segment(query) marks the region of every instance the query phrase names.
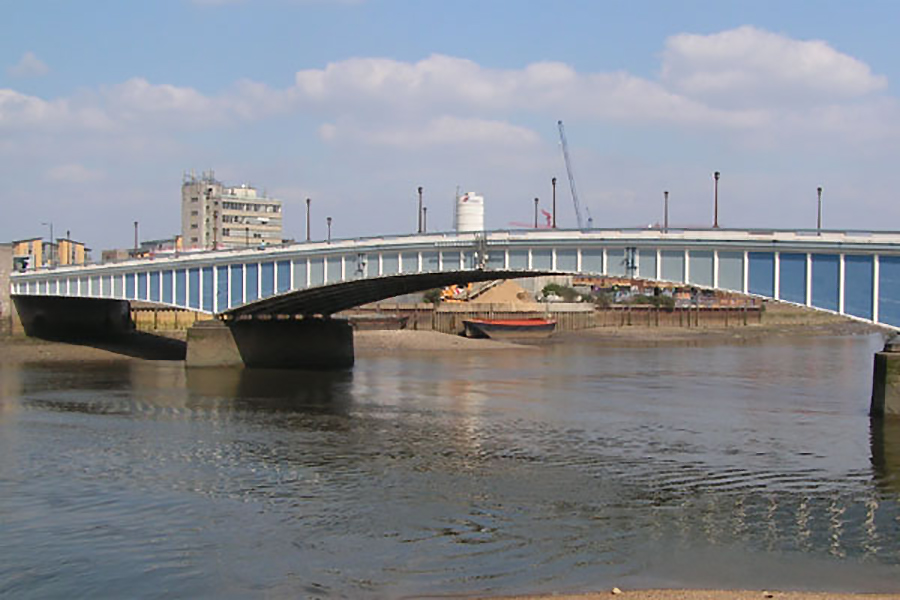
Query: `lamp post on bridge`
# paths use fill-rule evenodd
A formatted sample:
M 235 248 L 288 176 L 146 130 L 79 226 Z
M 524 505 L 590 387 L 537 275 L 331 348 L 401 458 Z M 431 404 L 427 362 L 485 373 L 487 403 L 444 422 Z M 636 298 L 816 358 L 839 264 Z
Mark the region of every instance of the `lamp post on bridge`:
M 327 227 L 327 240 L 329 244 L 331 241 L 331 235 L 332 217 L 328 216 L 326 219 Z
M 555 229 L 557 228 L 556 212 L 556 184 L 557 180 L 555 176 L 551 179 L 552 191 L 552 228 Z
M 422 233 L 426 233 L 427 231 L 427 207 L 423 207 L 422 210 Z
M 714 217 L 713 228 L 718 228 L 718 183 L 720 176 L 720 172 L 715 170 L 714 175 Z
M 417 233 L 422 234 L 424 229 L 423 220 L 423 187 L 419 186 L 417 189 L 418 195 L 418 213 L 417 211 L 418 228 Z
M 820 185 L 817 189 L 818 202 L 817 223 L 817 229 L 818 235 L 821 235 L 822 221 L 822 193 L 823 189 Z
M 668 206 L 669 191 L 664 191 L 664 223 L 663 228 L 664 232 L 668 232 L 668 212 L 669 204 Z
M 537 198 L 534 198 L 534 228 L 537 229 L 538 227 L 538 210 L 539 198 L 535 197 Z
M 311 199 L 306 197 L 306 242 L 312 241 L 311 240 L 310 215 L 310 211 Z

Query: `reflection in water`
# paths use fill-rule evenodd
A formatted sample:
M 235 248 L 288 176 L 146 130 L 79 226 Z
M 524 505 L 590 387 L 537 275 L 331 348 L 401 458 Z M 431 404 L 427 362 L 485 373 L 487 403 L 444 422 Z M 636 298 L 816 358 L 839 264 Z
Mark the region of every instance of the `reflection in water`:
M 362 358 L 352 371 L 320 372 L 185 370 L 180 363 L 126 363 L 104 366 L 28 365 L 3 367 L 2 401 L 15 409 L 0 413 L 0 593 L 41 597 L 71 595 L 154 595 L 161 589 L 178 596 L 246 595 L 376 597 L 449 593 L 504 593 L 580 590 L 615 585 L 896 590 L 900 552 L 899 435 L 894 424 L 871 422 L 866 415 L 871 357 L 878 340 L 848 339 L 776 340 L 760 344 L 611 348 L 591 343 L 555 345 L 494 354 L 415 354 Z
M 871 419 L 871 460 L 874 471 L 875 480 L 879 488 L 892 495 L 897 499 L 900 499 L 900 419 L 892 418 Z

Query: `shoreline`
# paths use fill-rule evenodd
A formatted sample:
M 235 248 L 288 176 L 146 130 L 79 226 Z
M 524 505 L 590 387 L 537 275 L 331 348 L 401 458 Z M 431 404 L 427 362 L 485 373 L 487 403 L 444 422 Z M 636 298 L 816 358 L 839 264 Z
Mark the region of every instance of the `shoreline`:
M 393 353 L 414 352 L 440 353 L 447 352 L 490 352 L 516 350 L 528 351 L 540 347 L 571 342 L 582 343 L 589 342 L 623 347 L 697 344 L 749 343 L 776 338 L 803 338 L 887 334 L 886 328 L 846 319 L 831 317 L 822 319 L 790 321 L 773 320 L 773 322 L 732 327 L 662 327 L 638 325 L 596 328 L 559 332 L 546 339 L 520 342 L 470 338 L 428 330 L 364 330 L 354 332 L 355 353 L 359 358 Z M 28 362 L 108 362 L 138 360 L 157 360 L 180 361 L 184 359 L 186 347 L 184 331 L 160 332 L 156 334 L 136 331 L 118 339 L 82 341 L 49 340 L 19 336 L 0 338 L 0 364 Z
M 784 591 L 762 590 L 720 590 L 698 589 L 654 589 L 621 591 L 617 587 L 607 591 L 573 594 L 558 594 L 499 596 L 481 597 L 480 600 L 560 600 L 597 600 L 611 598 L 627 600 L 806 600 L 897 600 L 900 595 L 887 593 L 825 592 Z

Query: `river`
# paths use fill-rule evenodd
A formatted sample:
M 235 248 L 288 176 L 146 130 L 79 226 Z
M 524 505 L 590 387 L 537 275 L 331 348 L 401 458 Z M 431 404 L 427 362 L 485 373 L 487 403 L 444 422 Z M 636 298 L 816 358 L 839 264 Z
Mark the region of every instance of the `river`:
M 320 373 L 268 371 L 186 371 L 179 362 L 33 363 L 0 365 L 0 595 L 21 598 L 120 597 L 229 597 L 392 598 L 422 595 L 569 592 L 626 587 L 688 587 L 900 592 L 900 426 L 869 422 L 872 357 L 882 342 L 878 336 L 778 337 L 751 342 L 698 342 L 610 346 L 587 336 L 565 343 L 494 352 L 395 352 L 360 357 L 351 371 Z

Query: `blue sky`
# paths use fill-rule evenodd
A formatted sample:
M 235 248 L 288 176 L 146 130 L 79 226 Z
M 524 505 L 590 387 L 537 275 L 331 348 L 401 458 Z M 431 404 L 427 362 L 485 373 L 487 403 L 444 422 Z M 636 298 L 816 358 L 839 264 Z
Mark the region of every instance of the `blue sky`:
M 98 249 L 130 245 L 136 219 L 143 238 L 167 237 L 179 231 L 181 173 L 212 168 L 228 184 L 250 183 L 285 201 L 285 234 L 303 236 L 303 199 L 313 198 L 313 235 L 324 235 L 324 216 L 332 216 L 338 238 L 408 232 L 416 229 L 415 187 L 424 186 L 430 230 L 449 229 L 455 187 L 484 194 L 489 229 L 531 220 L 534 196 L 549 208 L 551 176 L 559 179 L 560 224 L 575 226 L 555 122 L 564 119 L 581 199 L 599 227 L 647 226 L 662 219 L 662 190 L 670 190 L 670 221 L 677 226 L 707 226 L 712 218 L 712 171 L 721 170 L 719 221 L 727 227 L 814 227 L 817 186 L 822 185 L 826 228 L 900 229 L 898 158 L 900 118 L 896 86 L 900 4 L 890 1 L 558 1 L 300 0 L 0 1 L 5 34 L 0 40 L 0 173 L 6 217 L 0 223 L 0 240 L 49 234 L 45 221 Z

